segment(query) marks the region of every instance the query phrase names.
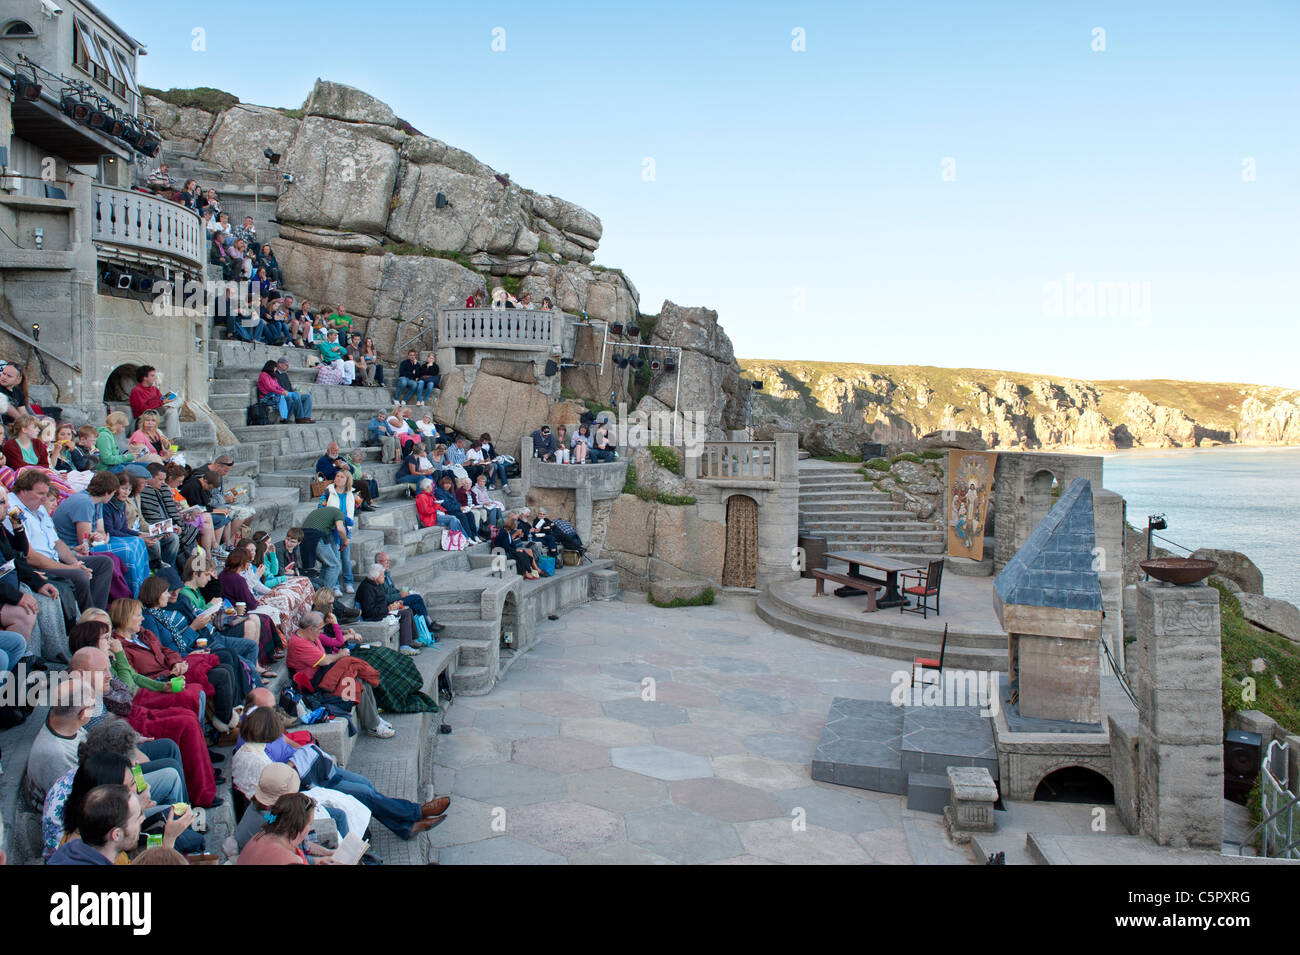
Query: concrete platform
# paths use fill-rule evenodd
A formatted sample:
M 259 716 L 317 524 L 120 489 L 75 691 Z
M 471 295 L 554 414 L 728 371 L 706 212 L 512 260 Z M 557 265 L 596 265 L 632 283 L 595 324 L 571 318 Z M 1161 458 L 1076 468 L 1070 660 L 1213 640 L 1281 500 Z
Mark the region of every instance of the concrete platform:
M 996 781 L 999 773 L 997 754 L 989 719 L 980 716 L 977 707 L 897 706 L 890 702 L 836 698 L 832 703 L 821 738 L 812 759 L 812 779 L 873 791 L 900 794 L 908 793 L 909 774 L 943 774 L 949 766 L 978 766 L 987 768 Z
M 756 609 L 760 617 L 775 627 L 818 642 L 873 655 L 911 661 L 916 656 L 937 656 L 945 624 L 950 628 L 945 664 L 962 669 L 1005 670 L 1007 666 L 1007 639 L 993 609 L 992 579 L 944 576 L 941 616 L 931 613 L 926 618 L 892 608 L 864 614 L 865 600 L 857 597 L 814 596 L 814 580 L 799 578 L 770 585 L 757 600 Z

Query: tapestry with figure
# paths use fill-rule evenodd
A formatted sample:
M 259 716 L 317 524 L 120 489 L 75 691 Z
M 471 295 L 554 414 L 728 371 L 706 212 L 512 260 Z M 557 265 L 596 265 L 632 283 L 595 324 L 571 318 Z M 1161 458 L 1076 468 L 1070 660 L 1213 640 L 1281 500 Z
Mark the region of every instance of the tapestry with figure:
M 997 452 L 949 450 L 948 491 L 946 506 L 948 556 L 968 558 L 977 561 L 982 560 L 987 514 L 990 501 L 997 456 Z

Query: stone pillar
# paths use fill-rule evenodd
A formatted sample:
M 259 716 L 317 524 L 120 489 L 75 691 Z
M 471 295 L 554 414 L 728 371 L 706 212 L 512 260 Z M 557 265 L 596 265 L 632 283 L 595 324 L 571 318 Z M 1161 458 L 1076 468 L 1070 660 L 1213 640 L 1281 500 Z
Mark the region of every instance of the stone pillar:
M 776 482 L 780 483 L 793 482 L 797 484 L 798 480 L 798 434 L 791 432 L 778 432 L 773 436 L 776 444 L 774 466 Z
M 593 522 L 592 503 L 592 491 L 590 486 L 580 482 L 574 489 L 575 498 L 574 505 L 574 525 L 582 541 L 587 542 L 592 539 L 592 526 Z
M 1223 744 L 1219 592 L 1207 586 L 1175 586 L 1147 580 L 1137 586 L 1137 654 L 1139 717 L 1138 756 L 1138 812 L 1141 832 L 1161 845 L 1220 849 L 1222 842 L 1223 808 Z

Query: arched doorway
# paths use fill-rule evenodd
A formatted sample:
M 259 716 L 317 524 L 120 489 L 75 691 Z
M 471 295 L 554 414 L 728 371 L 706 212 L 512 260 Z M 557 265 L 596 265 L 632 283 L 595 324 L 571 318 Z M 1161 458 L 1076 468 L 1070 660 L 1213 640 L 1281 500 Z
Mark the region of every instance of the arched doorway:
M 758 536 L 757 503 L 753 498 L 743 495 L 733 495 L 727 501 L 726 524 L 726 544 L 722 582 L 723 586 L 751 588 L 755 587 L 758 555 Z
M 107 376 L 102 401 L 116 403 L 128 401 L 131 390 L 137 385 L 136 374 L 139 365 L 130 363 L 120 365 Z
M 1096 805 L 1106 805 L 1114 802 L 1113 784 L 1097 771 L 1076 765 L 1060 768 L 1048 774 L 1037 786 L 1034 796 L 1035 801 L 1078 803 Z

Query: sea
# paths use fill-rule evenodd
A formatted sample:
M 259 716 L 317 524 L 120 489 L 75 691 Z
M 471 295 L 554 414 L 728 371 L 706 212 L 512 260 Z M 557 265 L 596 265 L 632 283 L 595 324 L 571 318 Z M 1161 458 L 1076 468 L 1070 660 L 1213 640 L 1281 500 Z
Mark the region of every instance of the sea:
M 1224 448 L 1159 451 L 1143 450 L 1116 452 L 1105 456 L 1103 485 L 1125 497 L 1129 524 L 1145 528 L 1148 515 L 1164 513 L 1169 528 L 1156 534 L 1186 548 L 1211 547 L 1238 551 L 1249 557 L 1263 572 L 1265 594 L 1300 605 L 1300 448 Z M 1164 544 L 1172 553 L 1186 555 L 1186 550 Z

